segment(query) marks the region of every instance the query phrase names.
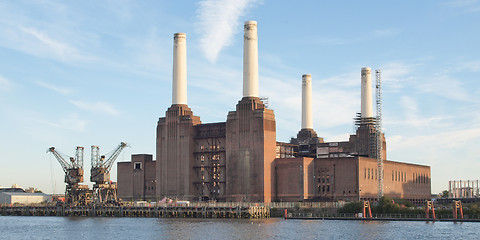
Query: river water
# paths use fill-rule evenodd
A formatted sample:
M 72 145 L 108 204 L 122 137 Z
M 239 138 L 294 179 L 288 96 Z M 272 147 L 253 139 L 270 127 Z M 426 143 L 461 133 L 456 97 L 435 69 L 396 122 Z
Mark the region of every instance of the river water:
M 329 220 L 286 220 L 278 218 L 256 220 L 244 219 L 177 219 L 139 218 L 69 217 L 34 217 L 0 216 L 0 239 L 151 239 L 480 239 L 480 223 L 424 222 L 397 222 L 393 221 L 375 222 Z

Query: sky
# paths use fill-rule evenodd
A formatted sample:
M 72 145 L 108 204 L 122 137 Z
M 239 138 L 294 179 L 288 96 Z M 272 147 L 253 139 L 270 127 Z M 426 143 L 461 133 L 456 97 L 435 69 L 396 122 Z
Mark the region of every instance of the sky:
M 274 110 L 277 124 L 277 141 L 287 142 L 301 129 L 301 74 L 312 74 L 314 130 L 327 141 L 346 141 L 355 130 L 353 118 L 360 109 L 360 73 L 362 66 L 381 70 L 383 83 L 383 128 L 387 141 L 387 159 L 431 166 L 432 194 L 448 189 L 448 180 L 479 180 L 480 112 L 480 0 L 332 1 L 232 0 L 170 1 L 89 0 L 83 1 L 19 0 L 0 2 L 0 185 L 7 188 L 16 183 L 25 188 L 34 187 L 48 193 L 61 193 L 65 191 L 64 175 L 59 162 L 45 150 L 53 146 L 59 151 L 70 156 L 74 155 L 76 146 L 85 146 L 85 180 L 89 185 L 90 145 L 99 145 L 101 154 L 110 153 L 122 140 L 130 144 L 116 161 L 129 161 L 131 153 L 155 154 L 155 134 L 157 122 L 171 104 L 173 33 L 181 32 L 187 33 L 188 105 L 203 123 L 224 122 L 242 96 L 243 21 L 254 20 L 258 22 L 259 60 L 259 91 L 261 96 L 268 97 L 268 107 Z M 116 182 L 116 168 L 114 164 L 111 177 Z

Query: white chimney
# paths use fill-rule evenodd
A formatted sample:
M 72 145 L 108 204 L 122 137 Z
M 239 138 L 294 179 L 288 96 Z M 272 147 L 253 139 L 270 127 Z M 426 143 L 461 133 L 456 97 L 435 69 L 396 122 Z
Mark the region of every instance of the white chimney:
M 173 61 L 173 74 L 172 101 L 172 105 L 177 104 L 187 104 L 187 65 L 186 60 L 187 62 L 186 55 L 186 33 L 175 33 L 174 36 Z
M 367 67 L 365 67 L 361 69 L 361 117 L 364 118 L 371 118 L 373 117 L 372 100 L 372 87 L 371 72 L 371 68 Z
M 302 75 L 302 129 L 313 129 L 312 107 L 312 90 L 311 75 L 309 74 L 306 74 Z
M 257 28 L 257 21 L 246 21 L 244 24 L 244 42 L 243 75 L 243 97 L 259 97 L 258 88 L 258 51 Z

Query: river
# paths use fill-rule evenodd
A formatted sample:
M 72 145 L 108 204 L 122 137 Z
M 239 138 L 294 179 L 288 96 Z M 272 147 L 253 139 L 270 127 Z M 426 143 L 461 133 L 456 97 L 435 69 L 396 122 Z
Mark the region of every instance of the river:
M 0 239 L 137 239 L 480 239 L 480 223 L 424 222 L 415 222 L 377 221 L 373 222 L 330 220 L 286 220 L 278 218 L 254 220 L 246 219 L 183 219 L 171 218 L 167 219 L 147 218 L 116 218 L 94 217 L 38 217 L 0 216 Z

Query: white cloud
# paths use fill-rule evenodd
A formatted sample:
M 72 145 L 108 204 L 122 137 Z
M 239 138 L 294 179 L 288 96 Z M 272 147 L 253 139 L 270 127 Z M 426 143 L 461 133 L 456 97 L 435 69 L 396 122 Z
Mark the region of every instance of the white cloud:
M 470 96 L 470 95 L 462 85 L 462 84 L 459 80 L 451 78 L 445 75 L 441 75 L 439 76 L 434 76 L 430 79 L 423 80 L 423 83 L 418 85 L 418 89 L 424 92 L 434 94 L 443 98 L 460 101 L 468 102 L 478 100 L 475 98 Z
M 20 30 L 27 34 L 32 36 L 41 43 L 40 46 L 43 49 L 37 49 L 42 52 L 47 52 L 52 51 L 54 55 L 64 61 L 80 55 L 79 54 L 78 51 L 74 48 L 65 43 L 58 40 L 54 39 L 46 34 L 36 29 L 27 27 L 19 26 Z
M 479 1 L 477 0 L 453 0 L 446 3 L 446 4 L 451 6 L 460 7 L 466 7 L 471 6 L 477 3 Z
M 372 36 L 375 38 L 391 37 L 396 35 L 400 32 L 396 29 L 377 29 L 372 32 Z
M 309 39 L 313 41 L 315 45 L 316 44 L 329 45 L 333 46 L 344 45 L 354 44 L 367 41 L 371 41 L 377 39 L 392 37 L 398 35 L 399 31 L 400 30 L 391 28 L 389 29 L 378 29 L 364 33 L 359 35 L 345 36 L 330 36 L 320 35 L 322 36 L 309 37 Z
M 111 115 L 117 115 L 120 113 L 119 112 L 112 104 L 104 102 L 92 102 L 92 103 L 81 101 L 77 101 L 69 100 L 70 103 L 82 109 L 93 112 Z
M 215 62 L 221 50 L 231 44 L 233 35 L 239 31 L 240 19 L 245 13 L 248 8 L 259 0 L 204 0 L 199 3 L 199 8 L 197 12 L 199 22 L 197 25 L 197 30 L 202 36 L 200 40 L 201 48 L 208 60 L 212 62 Z
M 390 121 L 392 120 L 383 121 L 388 125 L 402 125 L 410 127 L 413 127 L 417 129 L 432 128 L 442 128 L 449 127 L 450 123 L 444 121 L 454 118 L 451 116 L 437 116 L 423 117 L 419 108 L 417 101 L 413 97 L 407 96 L 402 96 L 400 100 L 401 105 L 404 111 L 404 117 L 400 120 L 396 120 Z
M 319 85 L 324 85 L 322 84 L 329 85 L 334 85 L 337 87 L 335 88 L 344 87 L 358 87 L 359 92 L 360 90 L 360 83 L 361 73 L 360 68 L 358 71 L 354 71 L 347 73 L 337 75 L 327 78 L 321 79 Z
M 461 71 L 466 71 L 479 72 L 480 70 L 480 60 L 476 60 L 478 61 L 472 61 L 464 62 L 460 63 L 459 68 L 458 66 L 458 71 L 463 72 Z
M 10 88 L 11 83 L 5 78 L 1 76 L 0 77 L 0 90 L 9 90 Z
M 56 122 L 45 121 L 41 121 L 51 126 L 63 129 L 71 130 L 81 132 L 85 130 L 85 127 L 87 123 L 87 121 L 80 119 L 78 115 L 74 113 L 60 119 Z
M 70 89 L 66 88 L 59 87 L 55 86 L 42 82 L 38 81 L 37 84 L 43 87 L 54 91 L 61 94 L 66 95 L 70 93 L 71 91 Z
M 397 62 L 392 62 L 384 65 L 380 68 L 382 72 L 382 80 L 384 84 L 388 84 L 390 88 L 396 89 L 401 88 L 403 87 L 406 82 L 409 86 L 414 79 L 410 74 L 413 72 L 412 67 L 412 66 Z

